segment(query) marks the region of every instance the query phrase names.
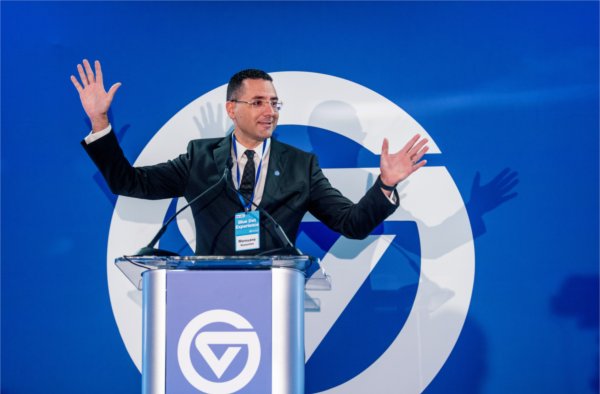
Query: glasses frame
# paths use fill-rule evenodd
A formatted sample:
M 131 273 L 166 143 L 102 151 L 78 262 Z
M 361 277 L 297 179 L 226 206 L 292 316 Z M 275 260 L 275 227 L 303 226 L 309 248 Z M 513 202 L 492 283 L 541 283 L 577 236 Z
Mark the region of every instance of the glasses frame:
M 248 105 L 256 109 L 263 108 L 267 102 L 269 104 L 274 111 L 279 112 L 283 106 L 283 102 L 278 100 L 273 100 L 257 99 L 250 101 L 239 100 L 235 99 L 231 99 L 230 102 L 239 103 L 243 103 Z

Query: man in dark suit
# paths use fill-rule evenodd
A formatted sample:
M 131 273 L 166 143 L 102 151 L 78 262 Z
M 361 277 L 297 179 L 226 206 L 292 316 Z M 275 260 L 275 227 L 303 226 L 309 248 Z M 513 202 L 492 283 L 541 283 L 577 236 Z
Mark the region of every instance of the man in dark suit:
M 281 104 L 269 74 L 259 70 L 244 70 L 234 75 L 228 84 L 226 110 L 234 125 L 233 134 L 224 138 L 194 140 L 189 143 L 186 153 L 168 162 L 146 167 L 132 167 L 125 157 L 108 122 L 107 112 L 120 83 L 114 84 L 106 93 L 100 63 L 95 61 L 95 74 L 88 60 L 78 67 L 80 81 L 73 75 L 71 79 L 80 96 L 83 107 L 92 124 L 92 132 L 82 144 L 105 178 L 114 193 L 139 198 L 158 199 L 184 196 L 189 201 L 217 183 L 224 173 L 231 172 L 226 183 L 221 183 L 191 206 L 196 226 L 196 255 L 211 255 L 256 254 L 275 251 L 283 246 L 275 233 L 273 225 L 255 211 L 254 203 L 271 214 L 291 239 L 295 240 L 301 220 L 307 211 L 336 231 L 350 238 L 364 238 L 398 207 L 398 197 L 395 186 L 426 163 L 422 158 L 428 148 L 425 140 L 416 135 L 397 153 L 389 155 L 387 139 L 383 143 L 380 167 L 381 173 L 374 185 L 356 205 L 330 185 L 319 166 L 315 156 L 270 138 L 278 122 Z M 233 164 L 231 170 L 226 170 L 229 163 Z

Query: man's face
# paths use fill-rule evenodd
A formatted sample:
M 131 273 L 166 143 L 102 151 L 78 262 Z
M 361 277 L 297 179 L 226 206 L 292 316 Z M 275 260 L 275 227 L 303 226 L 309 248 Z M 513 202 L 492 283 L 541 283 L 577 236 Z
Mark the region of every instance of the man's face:
M 242 84 L 241 88 L 234 97 L 237 100 L 248 102 L 252 102 L 256 100 L 261 100 L 267 104 L 255 108 L 251 105 L 241 102 L 227 102 L 226 107 L 229 117 L 233 120 L 235 127 L 235 135 L 239 142 L 249 148 L 254 147 L 271 136 L 277 124 L 279 114 L 268 102 L 278 100 L 277 94 L 273 85 L 270 81 L 259 79 L 245 79 Z

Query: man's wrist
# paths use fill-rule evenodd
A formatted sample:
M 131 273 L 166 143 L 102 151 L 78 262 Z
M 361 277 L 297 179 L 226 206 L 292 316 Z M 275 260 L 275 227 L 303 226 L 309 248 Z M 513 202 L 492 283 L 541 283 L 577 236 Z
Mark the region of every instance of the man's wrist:
M 100 116 L 96 118 L 90 118 L 91 123 L 92 127 L 92 133 L 96 133 L 106 129 L 109 125 L 109 121 L 107 116 L 105 114 L 104 116 Z
M 377 177 L 376 184 L 382 189 L 390 192 L 394 191 L 397 185 L 398 184 L 392 185 L 394 186 L 386 185 L 381 178 L 381 175 Z

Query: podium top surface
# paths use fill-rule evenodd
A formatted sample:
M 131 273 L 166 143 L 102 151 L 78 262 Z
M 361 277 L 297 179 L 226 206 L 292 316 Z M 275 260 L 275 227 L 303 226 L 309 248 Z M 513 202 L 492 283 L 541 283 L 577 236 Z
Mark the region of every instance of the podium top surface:
M 170 270 L 248 270 L 281 268 L 294 269 L 302 272 L 306 276 L 305 289 L 325 290 L 330 289 L 330 278 L 320 267 L 318 258 L 310 256 L 299 256 L 283 255 L 281 256 L 126 256 L 120 257 L 115 260 L 116 265 L 137 289 L 142 289 L 142 274 L 149 270 L 163 269 Z
M 126 262 L 131 264 L 147 266 L 148 268 L 163 269 L 204 270 L 207 269 L 258 269 L 281 268 L 291 268 L 300 270 L 306 272 L 313 264 L 318 265 L 320 259 L 310 256 L 245 256 L 237 255 L 235 256 L 125 256 L 117 258 L 115 262 L 118 266 L 121 262 Z

